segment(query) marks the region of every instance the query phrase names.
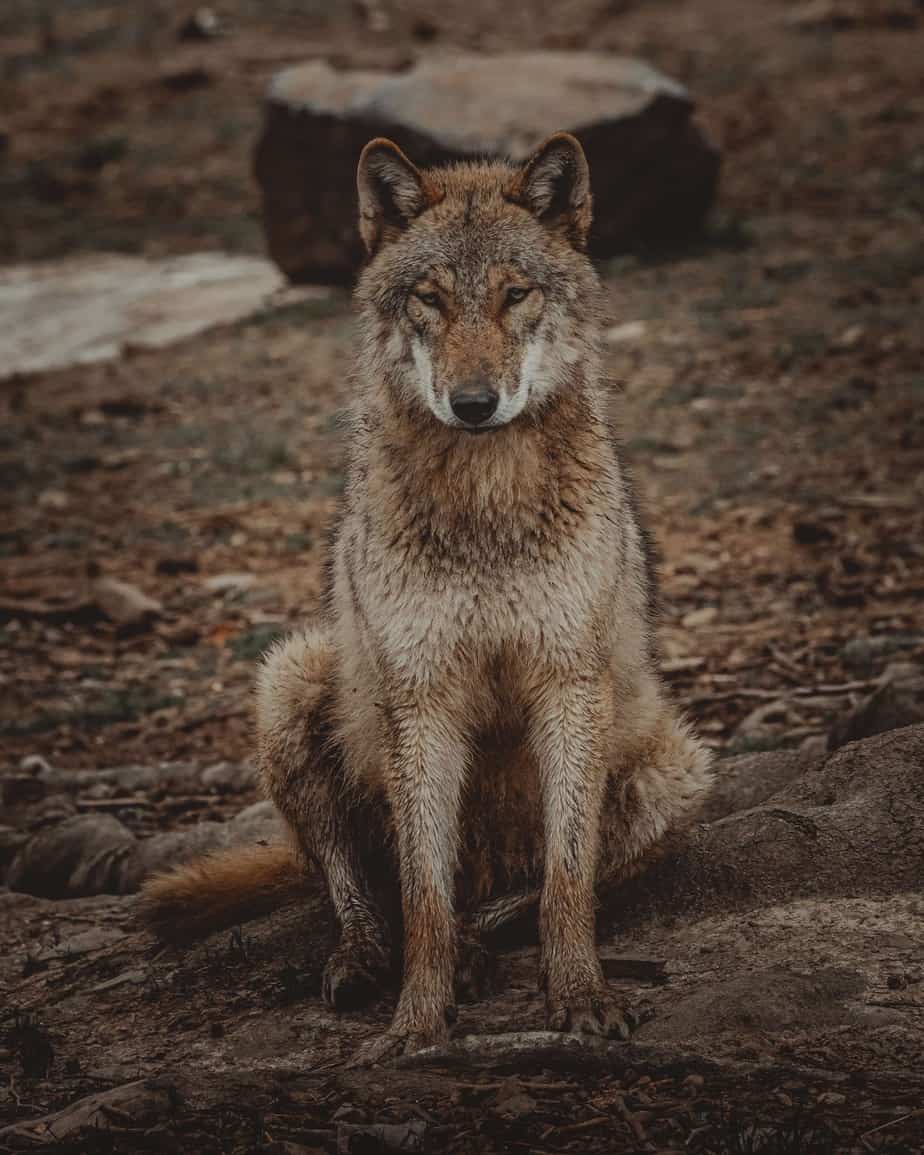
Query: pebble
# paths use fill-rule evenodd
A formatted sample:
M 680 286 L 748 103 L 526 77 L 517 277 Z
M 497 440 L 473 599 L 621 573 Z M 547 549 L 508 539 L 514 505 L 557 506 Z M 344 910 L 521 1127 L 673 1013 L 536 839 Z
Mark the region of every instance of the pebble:
M 23 757 L 20 762 L 19 767 L 21 771 L 37 776 L 46 776 L 52 773 L 52 767 L 43 756 L 36 754 L 31 754 Z
M 682 617 L 681 622 L 683 628 L 694 629 L 712 624 L 718 617 L 718 609 L 713 606 L 705 606 L 689 612 Z
M 208 592 L 222 594 L 243 592 L 252 588 L 258 580 L 256 575 L 249 573 L 223 573 L 207 579 L 202 583 Z
M 137 587 L 127 582 L 111 578 L 101 578 L 94 585 L 94 599 L 101 610 L 110 620 L 121 626 L 140 626 L 161 615 L 164 610 L 160 602 L 150 597 Z
M 637 320 L 623 323 L 607 329 L 605 333 L 605 339 L 607 343 L 612 344 L 630 343 L 642 339 L 647 334 L 647 325 L 645 321 Z

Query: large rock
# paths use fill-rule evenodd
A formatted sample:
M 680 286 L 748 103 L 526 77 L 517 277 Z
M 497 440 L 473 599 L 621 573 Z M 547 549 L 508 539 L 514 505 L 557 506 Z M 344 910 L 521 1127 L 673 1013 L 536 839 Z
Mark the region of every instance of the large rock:
M 699 817 L 702 822 L 711 823 L 739 811 L 748 810 L 764 802 L 800 775 L 818 767 L 825 759 L 825 753 L 799 749 L 781 749 L 734 756 L 720 759 L 715 766 L 715 781 L 705 800 Z
M 654 865 L 619 890 L 619 916 L 625 926 L 631 921 L 739 910 L 796 898 L 880 896 L 919 890 L 924 869 L 924 724 L 895 730 L 849 744 L 823 759 L 811 759 L 799 774 L 758 805 L 691 829 Z
M 691 120 L 692 100 L 682 87 L 640 61 L 589 53 L 536 53 L 491 56 L 460 55 L 430 59 L 401 74 L 335 70 L 321 60 L 286 70 L 275 77 L 268 95 L 264 133 L 256 151 L 255 169 L 264 194 L 264 216 L 270 255 L 293 281 L 350 279 L 363 254 L 356 229 L 355 168 L 361 147 L 376 134 L 392 137 L 419 165 L 435 165 L 470 156 L 505 155 L 521 160 L 553 130 L 574 131 L 586 150 L 592 174 L 596 218 L 590 245 L 593 254 L 604 257 L 633 246 L 674 240 L 696 228 L 713 199 L 719 168 L 718 154 Z

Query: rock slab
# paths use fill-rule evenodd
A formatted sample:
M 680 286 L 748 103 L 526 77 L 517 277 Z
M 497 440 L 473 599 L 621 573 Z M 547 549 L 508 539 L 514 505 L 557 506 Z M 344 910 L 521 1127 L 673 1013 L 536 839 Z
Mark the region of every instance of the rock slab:
M 536 52 L 489 56 L 463 54 L 428 58 L 406 72 L 337 71 L 322 60 L 287 69 L 275 77 L 267 96 L 264 130 L 255 155 L 255 171 L 263 192 L 265 228 L 270 255 L 292 281 L 349 281 L 363 256 L 356 227 L 355 166 L 363 144 L 378 134 L 393 138 L 419 166 L 439 165 L 474 156 L 507 156 L 520 161 L 554 130 L 571 130 L 581 141 L 589 159 L 595 200 L 595 223 L 590 242 L 592 254 L 603 258 L 638 245 L 674 242 L 697 228 L 712 201 L 718 178 L 719 154 L 692 120 L 693 102 L 684 88 L 639 60 L 592 53 Z
M 0 271 L 0 378 L 114 359 L 129 349 L 158 349 L 220 325 L 233 323 L 262 310 L 285 284 L 275 267 L 263 259 L 220 253 L 201 253 L 157 259 L 109 254 L 83 255 L 53 262 L 14 266 Z

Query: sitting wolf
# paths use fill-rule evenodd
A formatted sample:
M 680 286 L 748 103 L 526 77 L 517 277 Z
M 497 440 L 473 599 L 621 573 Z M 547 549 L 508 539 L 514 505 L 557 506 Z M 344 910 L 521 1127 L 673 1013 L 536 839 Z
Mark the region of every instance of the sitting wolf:
M 333 552 L 331 593 L 322 623 L 285 641 L 267 656 L 258 679 L 259 761 L 266 789 L 291 829 L 293 846 L 226 852 L 151 881 L 145 896 L 153 922 L 176 933 L 216 926 L 281 901 L 310 862 L 322 868 L 343 933 L 324 975 L 324 993 L 333 1006 L 353 1005 L 377 986 L 390 967 L 390 922 L 403 926 L 403 983 L 391 1028 L 359 1057 L 368 1062 L 440 1042 L 454 1018 L 454 982 L 460 943 L 538 900 L 541 972 L 551 1029 L 627 1036 L 626 1016 L 608 993 L 595 946 L 595 888 L 631 874 L 666 835 L 691 819 L 710 779 L 709 757 L 664 693 L 652 640 L 653 590 L 647 540 L 609 419 L 599 347 L 600 283 L 584 251 L 592 214 L 588 165 L 578 140 L 561 132 L 548 139 L 523 166 L 477 162 L 421 172 L 387 139 L 368 143 L 358 165 L 359 228 L 370 256 L 356 289 L 361 321 L 347 490 Z M 400 918 L 389 920 L 380 898 L 389 878 L 400 891 Z

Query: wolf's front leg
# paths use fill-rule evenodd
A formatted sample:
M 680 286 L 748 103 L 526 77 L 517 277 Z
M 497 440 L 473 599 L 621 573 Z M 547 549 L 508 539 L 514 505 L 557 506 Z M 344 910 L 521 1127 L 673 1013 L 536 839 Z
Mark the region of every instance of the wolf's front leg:
M 595 944 L 595 890 L 601 817 L 611 739 L 613 690 L 608 677 L 564 670 L 547 673 L 538 683 L 532 703 L 529 738 L 539 773 L 546 847 L 545 873 L 540 905 L 541 975 L 545 989 L 548 1021 L 552 1029 L 582 1033 L 628 1037 L 629 1029 L 623 1014 L 609 997 Z
M 389 709 L 390 751 L 388 785 L 400 864 L 404 934 L 404 976 L 398 1004 L 389 1032 L 361 1050 L 356 1062 L 366 1064 L 438 1043 L 446 1038 L 454 1013 L 453 998 L 456 940 L 453 904 L 460 801 L 467 760 L 467 746 L 460 728 L 445 706 L 430 700 L 414 701 Z

